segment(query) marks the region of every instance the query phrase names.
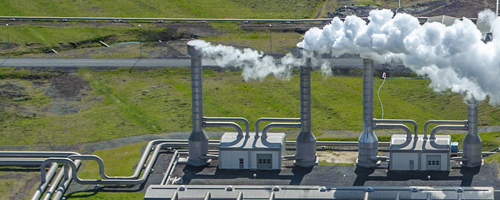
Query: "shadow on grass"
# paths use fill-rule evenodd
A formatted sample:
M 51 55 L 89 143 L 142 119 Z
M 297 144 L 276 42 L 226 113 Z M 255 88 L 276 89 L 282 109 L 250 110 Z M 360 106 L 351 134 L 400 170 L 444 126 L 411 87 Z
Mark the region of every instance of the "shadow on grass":
M 2 167 L 1 169 L 0 167 L 0 172 L 40 172 L 40 167 Z
M 133 193 L 140 192 L 144 189 L 145 183 L 144 183 L 140 185 L 133 185 L 103 186 L 95 186 L 94 188 L 90 189 L 77 191 L 69 194 L 65 196 L 66 199 L 75 198 L 85 198 L 94 196 L 101 192 L 106 193 Z

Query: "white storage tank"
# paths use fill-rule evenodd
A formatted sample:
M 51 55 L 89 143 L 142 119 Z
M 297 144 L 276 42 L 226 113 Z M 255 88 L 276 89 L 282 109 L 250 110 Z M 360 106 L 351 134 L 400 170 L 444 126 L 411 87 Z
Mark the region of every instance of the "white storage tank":
M 238 138 L 238 132 L 225 132 L 222 137 L 219 148 L 219 163 L 218 167 L 221 169 L 247 169 L 270 170 L 277 170 L 281 169 L 283 155 L 286 151 L 285 133 L 268 133 L 267 138 L 257 137 L 259 138 L 251 137 L 242 137 Z
M 402 135 L 396 134 L 391 137 L 390 156 L 390 160 L 389 169 L 393 171 L 449 171 L 450 169 L 451 137 L 448 135 L 436 135 L 434 140 L 429 139 L 425 140 L 421 138 L 407 142 L 407 135 Z

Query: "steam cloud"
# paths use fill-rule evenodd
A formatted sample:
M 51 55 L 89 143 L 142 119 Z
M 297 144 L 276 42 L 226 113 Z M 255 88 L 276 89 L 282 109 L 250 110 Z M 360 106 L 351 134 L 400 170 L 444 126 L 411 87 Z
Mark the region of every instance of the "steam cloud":
M 275 60 L 272 56 L 265 56 L 263 52 L 259 52 L 248 48 L 241 50 L 230 46 L 218 45 L 216 46 L 202 40 L 195 40 L 188 42 L 188 45 L 193 46 L 202 53 L 204 57 L 213 58 L 219 67 L 235 67 L 242 70 L 242 75 L 246 82 L 253 79 L 258 80 L 262 80 L 270 74 L 272 74 L 276 77 L 282 79 L 287 79 L 290 77 L 291 69 L 298 68 L 302 65 L 306 65 L 306 58 L 311 58 L 311 61 L 313 69 L 320 69 L 324 75 L 330 75 L 331 71 L 328 62 L 323 60 L 315 59 L 312 53 L 308 52 L 304 52 L 303 58 L 297 58 L 289 53 L 281 59 L 281 64 L 277 64 Z
M 389 10 L 372 10 L 368 18 L 371 23 L 367 24 L 364 20 L 355 16 L 348 16 L 343 23 L 339 18 L 334 18 L 331 23 L 321 29 L 313 28 L 306 32 L 303 41 L 297 45 L 309 51 L 328 53 L 338 56 L 348 52 L 360 53 L 364 57 L 369 57 L 379 62 L 383 63 L 398 59 L 402 60 L 405 66 L 413 70 L 418 74 L 428 76 L 432 81 L 430 85 L 436 91 L 443 91 L 449 89 L 453 92 L 464 94 L 467 99 L 473 97 L 480 101 L 485 100 L 486 96 L 490 96 L 490 105 L 500 105 L 500 40 L 494 39 L 490 42 L 485 44 L 481 39 L 481 33 L 470 19 L 456 20 L 452 26 L 447 27 L 440 23 L 427 23 L 420 25 L 418 19 L 408 14 L 398 14 L 393 17 L 393 13 Z M 500 21 L 491 10 L 480 12 L 478 20 L 491 25 L 493 32 L 493 38 L 500 38 Z
M 395 15 L 389 10 L 373 10 L 368 17 L 370 24 L 355 16 L 348 16 L 343 22 L 338 18 L 334 18 L 331 23 L 322 28 L 312 28 L 305 33 L 303 41 L 296 45 L 305 49 L 304 58 L 298 59 L 289 53 L 281 59 L 281 64 L 276 64 L 274 59 L 270 56 L 264 56 L 262 52 L 249 49 L 240 50 L 233 47 L 220 45 L 215 46 L 205 41 L 197 40 L 187 43 L 201 51 L 204 56 L 214 59 L 220 67 L 234 66 L 243 70 L 243 76 L 245 80 L 254 79 L 263 80 L 267 75 L 272 74 L 279 78 L 289 78 L 290 70 L 305 64 L 305 58 L 311 58 L 314 68 L 320 68 L 324 74 L 330 74 L 329 64 L 313 57 L 314 53 L 329 53 L 335 56 L 339 56 L 347 52 L 360 53 L 362 57 L 368 57 L 380 63 L 385 63 L 394 60 L 402 60 L 404 65 L 420 75 L 427 75 L 431 80 L 430 86 L 437 92 L 449 89 L 453 92 L 464 94 L 467 99 L 474 97 L 477 101 L 483 101 L 489 95 L 491 105 L 500 105 L 500 40 L 494 39 L 490 42 L 485 44 L 481 39 L 481 33 L 470 19 L 456 20 L 453 25 L 448 27 L 436 22 L 420 25 L 418 19 L 410 15 L 399 13 Z M 492 25 L 493 38 L 500 38 L 500 21 L 491 10 L 480 12 L 478 21 Z

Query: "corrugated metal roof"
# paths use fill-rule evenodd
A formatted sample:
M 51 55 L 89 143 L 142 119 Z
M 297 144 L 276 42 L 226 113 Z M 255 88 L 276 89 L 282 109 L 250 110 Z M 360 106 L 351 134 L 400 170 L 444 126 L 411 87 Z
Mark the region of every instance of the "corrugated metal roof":
M 339 187 L 309 186 L 251 186 L 247 185 L 229 186 L 220 185 L 202 186 L 152 185 L 147 189 L 144 200 L 169 199 L 175 195 L 179 199 L 204 199 L 209 192 L 211 199 L 236 199 L 241 192 L 244 199 L 268 199 L 272 196 L 276 199 L 378 199 L 463 199 L 480 200 L 494 199 L 494 189 L 491 187 L 367 187 L 361 186 Z

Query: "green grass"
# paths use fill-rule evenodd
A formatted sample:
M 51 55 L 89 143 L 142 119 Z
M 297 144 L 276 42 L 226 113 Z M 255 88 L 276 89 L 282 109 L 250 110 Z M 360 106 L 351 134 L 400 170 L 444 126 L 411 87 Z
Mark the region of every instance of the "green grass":
M 4 1 L 0 2 L 0 12 L 5 16 L 33 16 L 90 17 L 146 17 L 193 18 L 304 18 L 309 17 L 315 13 L 317 5 L 323 3 L 323 0 L 269 0 L 265 1 L 253 0 L 198 0 L 194 2 L 186 0 L 151 0 L 147 1 L 143 0 L 136 1 L 130 0 L 120 0 L 101 1 L 97 0 L 81 1 L 76 1 L 54 0 L 50 1 L 32 0 L 20 0 L 16 1 Z
M 127 145 L 117 148 L 106 150 L 96 150 L 93 154 L 100 157 L 103 161 L 105 165 L 105 171 L 106 175 L 111 176 L 124 176 L 124 177 L 133 175 L 135 169 L 133 168 L 139 160 L 141 156 L 140 151 L 143 147 L 147 145 L 147 141 L 135 144 Z M 100 179 L 97 162 L 93 161 L 84 161 L 88 163 L 79 169 L 79 178 L 84 179 Z
M 61 27 L 55 27 L 51 24 L 37 25 L 29 25 L 19 24 L 21 25 L 0 26 L 0 41 L 7 43 L 7 41 L 14 44 L 13 48 L 10 51 L 12 57 L 21 56 L 27 54 L 32 54 L 47 53 L 51 49 L 55 49 L 60 53 L 69 50 L 85 48 L 100 47 L 99 41 L 103 41 L 109 44 L 131 41 L 137 41 L 141 40 L 145 42 L 157 41 L 161 39 L 166 40 L 160 35 L 168 29 L 157 27 L 149 27 L 144 24 L 142 29 L 139 29 L 136 24 L 132 24 L 124 26 L 91 26 L 74 23 L 68 23 Z M 10 52 L 6 49 L 1 49 L 0 54 L 5 56 Z M 121 55 L 121 57 L 138 57 L 138 53 L 132 55 L 124 53 L 128 55 Z M 61 57 L 64 58 L 63 54 Z
M 318 165 L 353 165 L 353 163 L 331 163 L 324 160 L 322 160 L 318 162 Z
M 135 170 L 134 168 L 141 157 L 140 150 L 148 144 L 144 142 L 128 145 L 117 148 L 106 150 L 97 150 L 92 154 L 99 156 L 103 161 L 105 165 L 105 173 L 109 176 L 131 176 Z M 143 199 L 144 193 L 132 192 L 121 192 L 114 193 L 100 192 L 96 193 L 90 192 L 78 192 L 70 194 L 66 194 L 66 199 L 137 199 Z M 94 161 L 84 161 L 85 165 L 80 168 L 78 176 L 82 179 L 101 179 L 99 175 L 99 169 L 97 163 Z
M 65 195 L 66 199 L 79 200 L 77 199 L 94 200 L 92 199 L 99 200 L 119 199 L 122 200 L 135 200 L 144 198 L 144 193 L 140 192 L 132 192 L 134 193 L 128 192 L 114 192 L 110 193 L 104 192 L 95 193 L 91 192 L 80 192 L 78 193 L 74 193 L 69 195 Z
M 101 141 L 129 136 L 191 130 L 191 109 L 190 72 L 189 68 L 179 67 L 143 70 L 125 68 L 107 71 L 93 71 L 81 68 L 77 74 L 88 80 L 92 88 L 88 95 L 79 102 L 71 102 L 77 105 L 87 105 L 77 113 L 65 114 L 44 113 L 42 109 L 51 105 L 52 101 L 42 90 L 36 89 L 31 81 L 5 78 L 4 81 L 18 82 L 25 86 L 26 92 L 32 98 L 19 102 L 9 99 L 1 100 L 18 106 L 10 106 L 2 111 L 0 145 L 41 145 L 72 144 Z M 259 117 L 299 117 L 299 76 L 294 74 L 289 82 L 270 77 L 261 82 L 257 81 L 244 82 L 239 72 L 217 72 L 204 69 L 204 115 L 218 117 L 246 117 L 252 125 Z M 435 119 L 463 120 L 467 118 L 466 107 L 460 95 L 451 93 L 435 93 L 428 86 L 428 81 L 423 79 L 388 79 L 382 89 L 381 95 L 384 105 L 386 119 L 414 119 L 419 125 L 419 131 L 422 135 L 423 124 L 428 120 Z M 323 131 L 333 130 L 362 131 L 362 77 L 333 76 L 325 78 L 318 72 L 312 72 L 312 131 L 320 136 Z M 499 124 L 500 110 L 482 102 L 479 109 L 480 125 L 494 126 Z M 35 117 L 16 115 L 22 107 L 37 113 Z M 4 77 L 16 77 L 27 72 L 6 71 L 2 72 Z M 380 118 L 381 112 L 377 99 L 375 100 L 374 117 Z M 374 88 L 378 89 L 381 80 L 376 78 Z M 380 136 L 379 141 L 389 141 L 385 136 Z M 215 128 L 209 128 L 206 130 L 222 130 Z M 333 140 L 345 140 L 340 137 Z

